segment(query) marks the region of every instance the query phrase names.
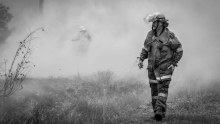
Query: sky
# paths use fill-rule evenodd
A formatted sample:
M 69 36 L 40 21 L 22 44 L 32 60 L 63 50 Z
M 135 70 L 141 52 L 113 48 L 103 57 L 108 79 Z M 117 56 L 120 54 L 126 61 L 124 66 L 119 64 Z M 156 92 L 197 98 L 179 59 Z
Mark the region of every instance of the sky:
M 36 66 L 29 75 L 33 77 L 67 76 L 71 76 L 78 73 L 83 74 L 91 74 L 100 71 L 111 71 L 119 75 L 139 75 L 143 77 L 147 77 L 146 69 L 139 70 L 137 66 L 137 62 L 136 58 L 140 53 L 147 34 L 151 29 L 151 24 L 145 24 L 143 18 L 148 14 L 158 11 L 164 13 L 169 22 L 169 28 L 176 36 L 182 44 L 184 52 L 183 57 L 174 72 L 174 81 L 185 81 L 186 79 L 213 80 L 211 81 L 219 80 L 220 67 L 219 63 L 220 59 L 220 44 L 219 37 L 220 21 L 219 8 L 220 2 L 217 0 L 153 0 L 80 0 L 44 0 L 42 8 L 44 10 L 39 10 L 39 0 L 1 0 L 1 2 L 10 7 L 10 12 L 13 16 L 12 20 L 9 24 L 9 28 L 13 30 L 11 34 L 4 43 L 0 43 L 0 60 L 8 59 L 10 61 L 18 45 L 19 41 L 23 39 L 29 32 L 42 26 L 46 31 L 36 33 L 37 39 L 32 42 L 32 48 L 33 50 L 31 60 Z M 81 25 L 85 26 L 93 39 L 88 45 L 88 50 L 84 52 L 80 52 L 77 48 L 81 45 L 71 41 L 77 36 L 79 29 Z M 147 67 L 147 60 L 143 64 Z

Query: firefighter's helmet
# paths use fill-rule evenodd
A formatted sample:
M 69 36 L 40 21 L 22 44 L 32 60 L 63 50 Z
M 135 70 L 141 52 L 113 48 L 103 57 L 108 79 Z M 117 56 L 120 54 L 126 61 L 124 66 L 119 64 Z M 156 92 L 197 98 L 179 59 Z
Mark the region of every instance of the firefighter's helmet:
M 155 12 L 155 13 L 147 15 L 144 19 L 144 22 L 147 23 L 153 22 L 159 20 L 157 21 L 167 22 L 168 21 L 165 17 L 165 15 L 159 12 Z
M 80 30 L 82 31 L 86 31 L 86 28 L 84 26 L 80 26 Z

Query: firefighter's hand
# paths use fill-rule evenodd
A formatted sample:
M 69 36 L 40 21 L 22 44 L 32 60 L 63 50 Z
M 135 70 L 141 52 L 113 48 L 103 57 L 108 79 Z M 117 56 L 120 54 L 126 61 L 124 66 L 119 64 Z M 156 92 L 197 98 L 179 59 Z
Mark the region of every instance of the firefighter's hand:
M 175 68 L 176 67 L 172 64 L 167 68 L 170 69 L 173 71 Z
M 139 69 L 143 68 L 143 61 L 141 60 L 140 59 L 138 64 L 139 68 Z

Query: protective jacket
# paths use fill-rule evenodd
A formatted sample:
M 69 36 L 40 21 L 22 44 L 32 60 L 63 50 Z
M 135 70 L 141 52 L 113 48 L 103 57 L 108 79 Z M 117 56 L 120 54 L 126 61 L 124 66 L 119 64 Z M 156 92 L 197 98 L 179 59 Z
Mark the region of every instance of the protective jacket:
M 148 34 L 144 43 L 144 47 L 140 55 L 140 60 L 144 61 L 144 60 L 148 58 L 148 70 L 153 71 L 154 71 L 156 78 L 159 81 L 165 79 L 171 79 L 171 76 L 173 72 L 173 70 L 169 70 L 168 67 L 172 64 L 175 66 L 177 66 L 178 61 L 181 59 L 183 52 L 181 43 L 179 41 L 174 34 L 167 28 L 166 27 L 160 36 L 155 36 L 153 31 L 151 30 Z

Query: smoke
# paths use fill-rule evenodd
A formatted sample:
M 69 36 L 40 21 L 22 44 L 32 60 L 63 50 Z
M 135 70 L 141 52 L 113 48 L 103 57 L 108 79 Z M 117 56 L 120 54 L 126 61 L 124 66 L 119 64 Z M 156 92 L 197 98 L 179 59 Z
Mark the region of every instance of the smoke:
M 219 66 L 218 67 L 219 56 L 219 43 L 218 38 L 220 26 L 219 24 L 220 20 L 219 9 L 218 10 L 219 3 L 217 0 L 203 1 L 199 0 L 191 1 L 180 1 L 168 0 L 164 1 L 154 0 L 141 0 L 137 1 L 115 0 L 110 1 L 106 0 L 67 0 L 63 1 L 57 0 L 46 0 L 42 1 L 32 0 L 21 0 L 17 1 L 11 0 L 2 0 L 3 3 L 10 6 L 12 15 L 15 16 L 9 26 L 16 29 L 8 39 L 6 44 L 1 48 L 1 58 L 10 58 L 15 50 L 17 44 L 27 33 L 36 28 L 41 27 L 45 27 L 45 32 L 36 34 L 39 38 L 32 43 L 33 51 L 32 60 L 36 65 L 30 76 L 38 77 L 59 76 L 70 76 L 77 73 L 84 74 L 90 74 L 102 70 L 109 70 L 121 75 L 140 75 L 145 78 L 147 77 L 146 70 L 138 70 L 134 64 L 136 57 L 140 54 L 147 32 L 151 29 L 151 25 L 146 25 L 143 21 L 143 17 L 147 14 L 157 11 L 163 12 L 168 19 L 170 24 L 169 29 L 174 32 L 183 45 L 184 55 L 174 73 L 174 82 L 183 82 L 191 77 L 201 80 L 218 80 Z M 75 49 L 76 45 L 71 41 L 77 34 L 81 25 L 85 26 L 92 37 L 92 41 L 88 47 L 88 52 L 83 54 L 78 53 Z M 38 8 L 43 7 L 42 12 Z M 147 62 L 144 63 L 146 68 Z

